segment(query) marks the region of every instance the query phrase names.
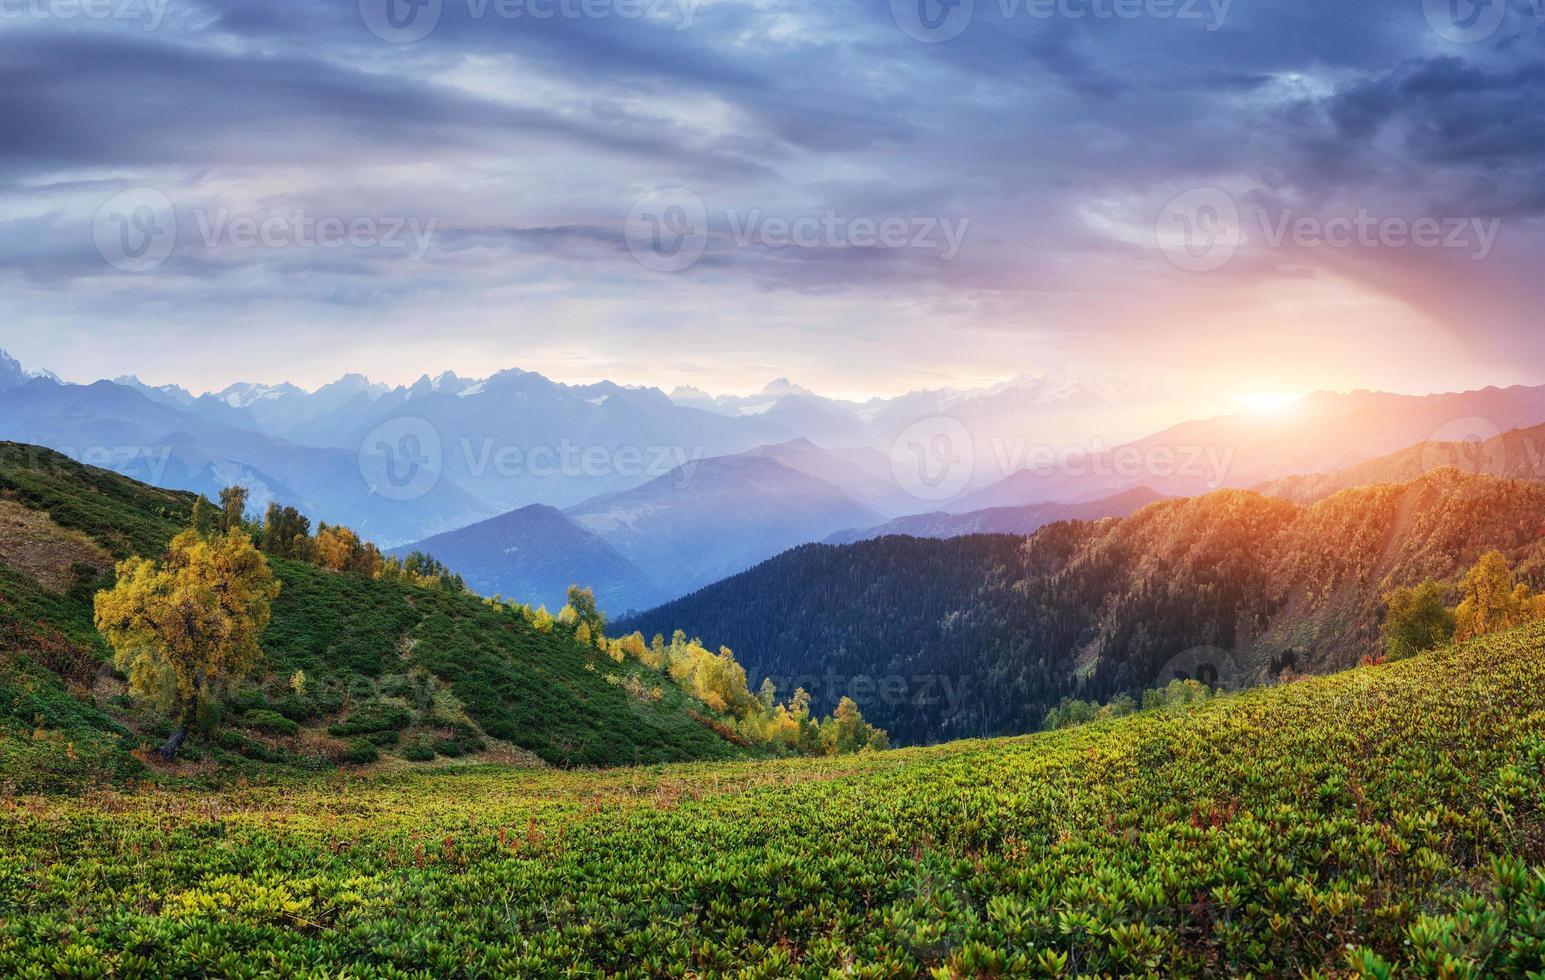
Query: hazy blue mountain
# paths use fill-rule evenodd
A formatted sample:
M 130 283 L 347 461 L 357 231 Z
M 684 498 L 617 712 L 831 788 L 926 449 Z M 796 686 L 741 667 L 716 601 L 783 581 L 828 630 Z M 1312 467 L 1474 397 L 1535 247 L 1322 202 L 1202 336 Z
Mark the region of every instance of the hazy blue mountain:
M 481 497 L 510 509 L 534 502 L 568 507 L 601 493 L 635 487 L 692 460 L 739 451 L 789 438 L 787 430 L 759 419 L 735 419 L 676 405 L 659 390 L 628 388 L 608 382 L 579 386 L 559 384 L 535 373 L 511 369 L 472 383 L 452 376 L 430 379 L 374 397 L 360 394 L 292 431 L 292 439 L 312 444 L 357 447 L 374 432 L 405 419 L 427 422 L 440 442 L 445 476 Z
M 1049 524 L 1066 520 L 1088 521 L 1129 516 L 1141 508 L 1167 498 L 1143 486 L 1096 501 L 1074 504 L 1052 503 L 990 509 L 961 514 L 938 511 L 901 517 L 871 528 L 847 530 L 830 536 L 823 543 L 846 544 L 892 535 L 939 539 L 976 534 L 1029 535 Z
M 894 478 L 888 457 L 874 449 L 823 449 L 807 439 L 802 439 L 752 449 L 740 455 L 764 457 L 838 487 L 859 502 L 884 515 L 897 515 L 914 513 L 925 505 L 905 490 Z
M 421 496 L 400 500 L 379 494 L 367 483 L 358 453 L 297 445 L 245 428 L 219 423 L 161 401 L 154 401 L 132 388 L 104 381 L 88 385 L 66 385 L 35 378 L 21 386 L 0 392 L 0 438 L 46 446 L 82 461 L 106 467 L 151 484 L 213 495 L 232 482 L 248 486 L 255 510 L 276 499 L 299 508 L 315 519 L 348 524 L 382 544 L 394 544 L 470 523 L 495 513 L 495 509 L 446 479 L 438 481 Z
M 706 459 L 679 469 L 635 489 L 599 496 L 565 512 L 579 525 L 605 539 L 670 594 L 678 596 L 742 570 L 794 546 L 823 538 L 841 528 L 880 522 L 882 516 L 832 484 L 763 456 L 742 455 Z
M 564 605 L 570 584 L 592 587 L 604 612 L 613 615 L 649 608 L 665 599 L 667 593 L 607 543 L 553 507 L 532 505 L 394 550 L 400 556 L 416 550 L 431 555 L 463 576 L 469 587 L 488 597 L 497 594 L 535 606 L 544 604 L 554 614 Z

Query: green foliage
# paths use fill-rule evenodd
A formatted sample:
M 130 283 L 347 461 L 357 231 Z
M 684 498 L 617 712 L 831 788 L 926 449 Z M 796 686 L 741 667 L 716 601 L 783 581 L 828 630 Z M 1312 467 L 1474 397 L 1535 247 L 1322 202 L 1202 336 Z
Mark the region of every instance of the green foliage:
M 297 723 L 274 711 L 263 709 L 248 710 L 242 717 L 242 725 L 268 734 L 284 736 L 294 736 L 299 730 Z
M 365 738 L 354 738 L 349 741 L 339 760 L 344 763 L 351 764 L 368 764 L 377 761 L 379 757 L 379 752 L 377 746 Z
M 116 558 L 159 555 L 174 535 L 189 525 L 195 499 L 193 494 L 156 489 L 105 469 L 83 466 L 58 453 L 38 447 L 0 441 L 0 492 L 34 509 L 45 511 L 61 526 L 84 533 L 107 549 Z
M 406 760 L 414 762 L 430 762 L 436 758 L 435 748 L 427 738 L 417 738 L 403 747 L 400 754 Z
M 1384 598 L 1388 611 L 1382 628 L 1385 654 L 1389 659 L 1398 660 L 1438 647 L 1452 640 L 1455 634 L 1456 620 L 1453 612 L 1447 608 L 1443 588 L 1435 582 L 1428 581 L 1417 586 L 1398 588 L 1386 594 Z
M 0 801 L 0 976 L 192 975 L 929 977 L 1154 976 L 1529 978 L 1545 967 L 1545 625 L 1529 627 L 1395 663 L 1033 737 L 819 759 L 721 763 L 598 772 L 434 769 L 243 788 L 198 799 L 153 789 L 127 794 Z
M 329 727 L 328 732 L 334 736 L 343 737 L 390 731 L 397 732 L 410 726 L 413 720 L 410 712 L 400 706 L 383 702 L 374 702 L 363 705 L 349 714 L 346 719 Z

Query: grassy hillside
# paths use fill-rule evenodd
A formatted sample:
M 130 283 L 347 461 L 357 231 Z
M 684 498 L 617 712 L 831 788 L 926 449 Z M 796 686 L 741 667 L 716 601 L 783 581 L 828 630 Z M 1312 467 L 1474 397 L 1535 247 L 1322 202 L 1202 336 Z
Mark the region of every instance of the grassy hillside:
M 194 742 L 186 756 L 196 769 L 211 763 L 249 773 L 261 767 L 308 770 L 386 759 L 419 762 L 485 752 L 561 765 L 643 763 L 736 757 L 744 752 L 687 713 L 708 719 L 713 713 L 667 684 L 659 701 L 636 699 L 620 683 L 639 666 L 619 664 L 560 630 L 542 631 L 511 610 L 489 607 L 474 596 L 333 572 L 277 558 L 270 561 L 282 588 L 264 644 L 263 676 L 236 688 L 211 738 Z M 141 772 L 132 752 L 167 731 L 166 721 L 130 702 L 110 666 L 111 654 L 92 626 L 91 596 L 111 580 L 112 559 L 132 554 L 157 555 L 190 519 L 192 496 L 158 490 L 34 447 L 0 444 L 0 742 L 1 782 L 25 786 L 117 778 Z M 298 690 L 290 683 L 297 670 L 306 675 Z
M 730 646 L 754 676 L 771 675 L 785 689 L 804 682 L 823 711 L 839 693 L 852 692 L 866 716 L 905 744 L 1035 730 L 1047 710 L 1067 695 L 1099 701 L 1150 686 L 1175 659 L 1204 646 L 1226 655 L 1240 681 L 1265 681 L 1283 666 L 1319 671 L 1344 668 L 1379 650 L 1380 597 L 1388 588 L 1432 579 L 1453 581 L 1491 547 L 1502 550 L 1528 580 L 1545 576 L 1545 485 L 1464 474 L 1449 468 L 1404 485 L 1355 488 L 1307 508 L 1242 490 L 1157 503 L 1124 520 L 1053 524 L 1027 539 L 988 535 L 935 542 L 896 536 L 843 547 L 807 546 L 617 626 L 650 634 L 676 626 Z
M 0 828 L 0 975 L 256 976 L 300 972 L 349 976 L 674 975 L 940 977 L 1102 975 L 1533 977 L 1545 966 L 1545 628 L 1537 626 L 1402 662 L 1213 701 L 1184 713 L 1151 713 L 1052 734 L 826 760 L 720 764 L 594 773 L 484 771 L 420 772 L 188 796 L 156 790 L 78 798 L 6 798 Z

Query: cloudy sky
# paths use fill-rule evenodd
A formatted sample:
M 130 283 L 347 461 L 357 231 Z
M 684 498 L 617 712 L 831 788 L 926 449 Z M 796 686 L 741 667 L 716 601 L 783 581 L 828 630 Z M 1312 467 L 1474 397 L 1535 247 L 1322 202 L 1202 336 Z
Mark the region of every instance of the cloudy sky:
M 74 381 L 126 373 L 205 390 L 240 379 L 318 384 L 351 370 L 396 383 L 448 368 L 468 376 L 516 365 L 558 378 L 744 391 L 780 374 L 834 394 L 863 396 L 1051 370 L 1176 381 L 1219 396 L 1365 387 L 1419 392 L 1545 381 L 1545 91 L 1545 18 L 1522 0 L 956 0 L 265 0 L 0 0 L 0 347 Z

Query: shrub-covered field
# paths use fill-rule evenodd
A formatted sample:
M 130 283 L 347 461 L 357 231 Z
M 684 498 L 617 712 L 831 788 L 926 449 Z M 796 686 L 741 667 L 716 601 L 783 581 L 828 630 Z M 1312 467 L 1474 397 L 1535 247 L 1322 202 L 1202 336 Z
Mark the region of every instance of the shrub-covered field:
M 255 976 L 850 975 L 854 976 L 1155 975 L 1529 977 L 1545 969 L 1545 628 L 1533 627 L 1408 661 L 1045 735 L 821 760 L 714 763 L 583 773 L 485 768 L 348 777 L 211 794 L 163 789 L 7 800 L 0 824 L 0 976 Z

